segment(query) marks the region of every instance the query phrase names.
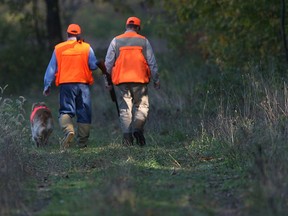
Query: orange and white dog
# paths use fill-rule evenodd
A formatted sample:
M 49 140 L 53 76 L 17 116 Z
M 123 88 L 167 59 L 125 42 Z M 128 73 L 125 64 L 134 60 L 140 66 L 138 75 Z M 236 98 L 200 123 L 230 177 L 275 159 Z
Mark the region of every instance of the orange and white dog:
M 50 110 L 43 101 L 38 103 L 34 103 L 32 106 L 32 111 L 30 116 L 31 130 L 32 134 L 32 138 L 36 145 L 38 147 L 47 145 L 48 141 L 49 138 L 53 130 L 54 126 L 52 114 Z

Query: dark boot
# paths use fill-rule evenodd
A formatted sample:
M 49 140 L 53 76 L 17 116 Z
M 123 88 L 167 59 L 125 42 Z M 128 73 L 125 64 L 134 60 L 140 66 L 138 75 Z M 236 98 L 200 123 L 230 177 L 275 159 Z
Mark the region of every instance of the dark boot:
M 145 138 L 142 131 L 138 130 L 133 133 L 133 134 L 136 140 L 138 145 L 141 146 L 147 145 L 146 144 Z
M 78 132 L 77 137 L 78 147 L 81 148 L 85 148 L 87 147 L 87 143 L 90 135 L 90 124 L 78 123 Z
M 124 133 L 123 136 L 123 142 L 122 140 L 123 145 L 128 146 L 132 146 L 133 144 L 133 138 L 132 133 Z

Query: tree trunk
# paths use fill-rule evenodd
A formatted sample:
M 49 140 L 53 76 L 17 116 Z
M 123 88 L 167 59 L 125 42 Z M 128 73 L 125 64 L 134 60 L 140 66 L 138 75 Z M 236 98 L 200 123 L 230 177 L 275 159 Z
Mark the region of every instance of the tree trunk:
M 59 1 L 57 0 L 45 0 L 47 13 L 46 21 L 48 38 L 49 44 L 49 48 L 52 49 L 53 49 L 56 44 L 63 41 L 61 25 L 60 16 Z
M 41 32 L 41 30 L 39 22 L 38 4 L 38 0 L 33 0 L 32 3 L 32 9 L 34 29 L 36 37 L 37 43 L 40 47 L 44 47 L 44 43 L 43 32 Z
M 283 41 L 285 54 L 286 60 L 288 63 L 288 55 L 287 42 L 286 38 L 285 23 L 285 9 L 286 5 L 285 4 L 285 0 L 281 0 L 282 2 L 281 18 L 281 29 Z

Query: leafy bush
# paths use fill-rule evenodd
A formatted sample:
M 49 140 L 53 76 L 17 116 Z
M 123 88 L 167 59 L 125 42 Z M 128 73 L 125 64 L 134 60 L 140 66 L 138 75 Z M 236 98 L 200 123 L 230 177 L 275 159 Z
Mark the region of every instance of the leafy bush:
M 170 21 L 169 25 L 162 29 L 171 39 L 171 43 L 176 49 L 183 53 L 188 52 L 195 52 L 195 46 L 199 48 L 205 57 L 211 57 L 218 64 L 224 66 L 236 66 L 240 67 L 245 66 L 249 63 L 251 59 L 260 59 L 266 57 L 267 55 L 283 57 L 283 46 L 281 38 L 281 30 L 280 26 L 281 14 L 281 1 L 257 0 L 253 0 L 245 2 L 237 0 L 210 1 L 196 0 L 189 0 L 181 2 L 174 0 L 164 2 L 164 7 L 168 12 L 169 16 L 164 17 Z

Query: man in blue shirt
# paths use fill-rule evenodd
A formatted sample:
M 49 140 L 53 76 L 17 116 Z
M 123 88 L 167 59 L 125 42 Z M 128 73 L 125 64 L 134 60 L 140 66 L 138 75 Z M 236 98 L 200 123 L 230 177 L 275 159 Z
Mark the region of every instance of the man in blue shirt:
M 87 142 L 90 134 L 90 128 L 92 115 L 91 106 L 91 102 L 89 85 L 93 84 L 94 80 L 92 74 L 92 70 L 97 70 L 97 60 L 93 50 L 88 43 L 80 40 L 81 29 L 79 25 L 75 24 L 69 24 L 67 31 L 68 40 L 56 45 L 45 74 L 44 79 L 44 86 L 43 95 L 48 97 L 53 80 L 57 86 L 60 88 L 59 99 L 60 108 L 59 109 L 59 121 L 60 127 L 64 134 L 64 137 L 61 143 L 62 148 L 68 148 L 75 134 L 72 118 L 77 117 L 77 141 L 80 148 L 87 146 Z

